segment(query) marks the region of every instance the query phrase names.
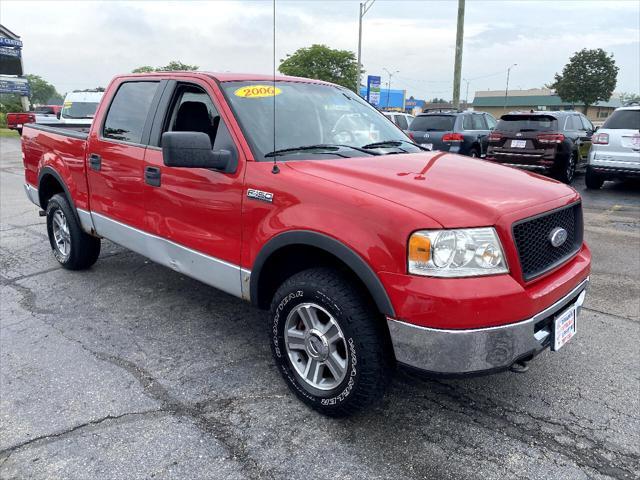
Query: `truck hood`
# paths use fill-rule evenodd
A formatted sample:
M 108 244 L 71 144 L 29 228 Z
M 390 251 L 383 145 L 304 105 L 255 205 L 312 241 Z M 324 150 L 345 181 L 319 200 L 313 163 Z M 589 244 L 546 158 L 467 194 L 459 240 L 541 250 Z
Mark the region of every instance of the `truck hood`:
M 297 161 L 287 162 L 287 165 L 300 172 L 353 188 L 379 197 L 422 213 L 448 228 L 483 226 L 495 225 L 500 217 L 509 213 L 539 205 L 571 195 L 578 197 L 573 189 L 557 181 L 528 172 L 473 158 L 441 152 L 434 152 L 329 160 Z

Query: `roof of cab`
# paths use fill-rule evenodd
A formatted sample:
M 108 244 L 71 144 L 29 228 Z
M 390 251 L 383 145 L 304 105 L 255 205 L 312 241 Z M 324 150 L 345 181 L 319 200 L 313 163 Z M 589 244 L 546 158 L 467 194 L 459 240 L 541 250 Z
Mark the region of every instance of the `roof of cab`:
M 290 76 L 246 73 L 234 73 L 226 72 L 222 73 L 216 72 L 190 71 L 160 71 L 156 72 L 133 74 L 126 74 L 118 75 L 118 77 L 141 77 L 160 76 L 169 77 L 191 76 L 210 77 L 219 82 L 242 81 L 275 81 L 291 81 L 322 84 L 333 85 L 332 83 L 321 80 Z

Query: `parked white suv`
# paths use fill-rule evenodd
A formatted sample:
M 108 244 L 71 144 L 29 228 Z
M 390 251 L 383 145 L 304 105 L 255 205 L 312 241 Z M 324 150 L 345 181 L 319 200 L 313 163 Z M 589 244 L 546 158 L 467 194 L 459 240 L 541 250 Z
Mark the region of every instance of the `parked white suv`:
M 604 181 L 619 178 L 640 177 L 640 106 L 631 106 L 616 109 L 612 115 L 607 119 L 602 127 L 592 136 L 592 145 L 589 152 L 585 180 L 587 188 L 598 189 L 602 187 Z
M 86 125 L 91 124 L 97 108 L 104 92 L 92 91 L 79 91 L 69 93 L 66 95 L 60 115 L 59 119 L 61 123 L 67 124 Z

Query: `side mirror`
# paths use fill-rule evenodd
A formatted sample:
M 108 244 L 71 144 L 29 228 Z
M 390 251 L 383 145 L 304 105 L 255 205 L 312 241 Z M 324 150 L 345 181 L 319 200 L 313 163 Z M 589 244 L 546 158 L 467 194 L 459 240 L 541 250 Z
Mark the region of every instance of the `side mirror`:
M 162 136 L 161 142 L 162 146 L 164 164 L 171 167 L 194 168 L 206 168 L 227 171 L 232 162 L 232 153 L 228 150 L 213 151 L 211 141 L 209 136 L 202 132 L 165 132 Z
M 594 131 L 595 132 L 597 132 L 599 130 L 600 126 L 595 126 Z

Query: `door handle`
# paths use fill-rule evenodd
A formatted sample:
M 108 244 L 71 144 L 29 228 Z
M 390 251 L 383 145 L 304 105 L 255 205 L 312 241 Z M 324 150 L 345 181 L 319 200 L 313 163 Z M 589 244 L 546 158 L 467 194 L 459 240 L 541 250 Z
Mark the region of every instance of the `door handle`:
M 101 159 L 100 155 L 94 154 L 90 154 L 89 157 L 89 164 L 91 169 L 97 171 L 101 170 Z
M 161 172 L 160 168 L 156 167 L 147 166 L 144 171 L 145 183 L 155 187 L 160 187 L 161 183 Z

